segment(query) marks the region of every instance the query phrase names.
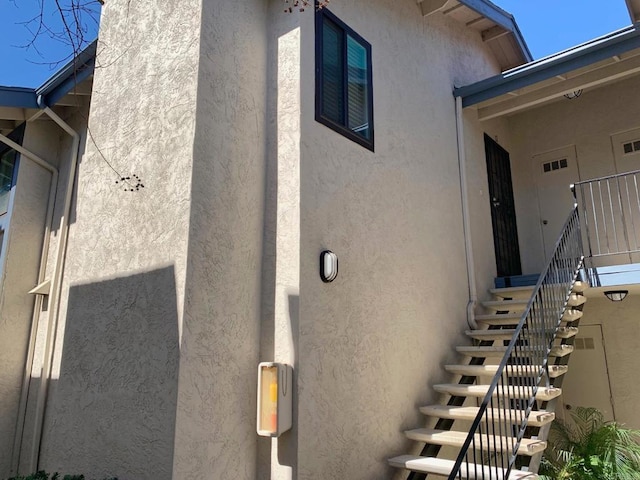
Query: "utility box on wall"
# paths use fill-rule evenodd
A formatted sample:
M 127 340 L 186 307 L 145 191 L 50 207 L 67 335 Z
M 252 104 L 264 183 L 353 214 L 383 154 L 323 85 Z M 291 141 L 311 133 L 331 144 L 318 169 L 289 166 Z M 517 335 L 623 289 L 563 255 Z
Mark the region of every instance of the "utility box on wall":
M 261 362 L 258 367 L 257 427 L 258 436 L 278 437 L 292 427 L 293 368 L 289 365 L 269 362 Z

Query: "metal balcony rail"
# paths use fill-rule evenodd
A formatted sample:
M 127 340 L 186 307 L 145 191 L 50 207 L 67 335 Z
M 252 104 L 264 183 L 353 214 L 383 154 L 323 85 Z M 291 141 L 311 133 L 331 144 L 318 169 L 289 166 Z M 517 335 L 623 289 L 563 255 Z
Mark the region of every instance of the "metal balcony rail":
M 527 425 L 527 418 L 535 405 L 540 382 L 548 369 L 549 355 L 574 283 L 580 273 L 584 259 L 582 247 L 580 227 L 577 208 L 574 208 L 566 222 L 549 263 L 541 275 L 485 397 L 448 479 L 507 479 L 516 459 Z
M 576 183 L 571 186 L 578 207 L 583 229 L 582 237 L 589 266 L 600 266 L 609 264 L 634 263 L 640 261 L 640 195 L 639 182 L 640 170 L 608 176 Z

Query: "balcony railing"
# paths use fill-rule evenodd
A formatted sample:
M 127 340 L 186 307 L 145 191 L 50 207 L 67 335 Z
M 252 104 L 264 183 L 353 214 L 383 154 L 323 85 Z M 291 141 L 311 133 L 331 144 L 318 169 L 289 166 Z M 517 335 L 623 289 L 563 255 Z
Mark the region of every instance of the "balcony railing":
M 603 177 L 574 184 L 572 190 L 577 203 L 582 226 L 582 234 L 588 266 L 593 267 L 626 263 L 640 263 L 640 170 L 621 174 Z
M 475 478 L 492 479 L 507 479 L 515 462 L 519 446 L 527 427 L 527 419 L 536 402 L 535 397 L 542 379 L 548 369 L 549 354 L 575 281 L 578 277 L 584 260 L 578 211 L 575 207 L 566 222 L 551 259 L 541 275 L 528 304 L 481 406 L 448 480 Z

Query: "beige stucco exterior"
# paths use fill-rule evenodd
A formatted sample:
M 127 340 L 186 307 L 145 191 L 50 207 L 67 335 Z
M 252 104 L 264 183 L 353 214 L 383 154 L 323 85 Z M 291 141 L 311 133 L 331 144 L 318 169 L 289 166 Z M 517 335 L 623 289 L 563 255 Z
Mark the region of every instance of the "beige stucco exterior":
M 615 84 L 615 90 L 586 91 L 579 101 L 553 104 L 510 117 L 481 122 L 472 108 L 461 112 L 463 131 L 457 131 L 453 89 L 498 74 L 498 63 L 478 32 L 442 14 L 425 17 L 414 0 L 353 0 L 332 2 L 330 10 L 372 45 L 375 151 L 364 148 L 315 121 L 314 11 L 283 13 L 282 1 L 156 2 L 152 5 L 116 0 L 104 6 L 90 109 L 64 118 L 81 136 L 81 154 L 75 183 L 57 329 L 46 331 L 52 311 L 41 312 L 21 446 L 21 474 L 35 462 L 45 470 L 142 480 L 209 478 L 273 479 L 390 478 L 395 474 L 385 459 L 413 448 L 402 430 L 424 424 L 416 406 L 437 399 L 430 386 L 447 378 L 440 365 L 456 358 L 454 350 L 467 326 L 468 286 L 461 187 L 467 190 L 477 292 L 484 299 L 496 271 L 483 135 L 488 134 L 510 152 L 524 272 L 539 271 L 543 256 L 530 166 L 532 154 L 576 144 L 581 176 L 615 172 L 608 135 L 636 127 L 628 96 L 638 87 L 635 79 Z M 256 368 L 259 361 L 277 361 L 294 366 L 293 429 L 275 440 L 256 435 Z M 45 156 L 50 142 L 60 169 L 60 186 L 68 179 L 71 137 L 47 121 L 33 130 L 29 147 Z M 21 201 L 30 228 L 42 229 L 48 176 L 25 169 L 22 179 L 39 195 Z M 46 336 L 55 333 L 52 375 L 48 385 L 41 446 L 37 449 L 37 397 Z M 21 363 L 13 361 L 8 397 L 0 397 L 0 426 L 9 425 L 20 395 Z M 338 254 L 341 272 L 333 283 L 321 282 L 317 257 L 326 248 Z M 145 187 L 125 192 L 120 178 L 137 176 Z M 52 270 L 60 233 L 54 230 L 47 269 Z M 604 117 L 589 113 L 618 102 L 621 110 Z M 14 304 L 28 326 L 33 303 Z M 15 344 L 28 336 L 28 328 L 15 329 Z M 460 157 L 467 172 L 466 185 L 460 186 Z M 31 271 L 36 274 L 38 256 L 30 255 Z M 24 235 L 37 244 L 41 230 Z M 0 434 L 0 449 L 14 440 Z M 10 468 L 0 461 L 0 479 Z M 55 226 L 63 213 L 56 203 Z M 11 349 L 11 359 L 25 354 Z
M 50 385 L 40 463 L 43 468 L 131 478 L 367 478 L 391 475 L 384 459 L 408 446 L 401 429 L 421 422 L 414 405 L 431 397 L 430 386 L 466 324 L 466 278 L 453 87 L 496 74 L 497 64 L 477 33 L 441 16 L 423 18 L 415 2 L 339 3 L 331 10 L 372 44 L 376 148 L 374 154 L 314 121 L 314 12 L 283 14 L 280 3 L 241 2 L 159 7 L 151 12 L 112 3 L 104 8 L 98 59 L 108 67 L 96 69 L 89 124 L 91 135 L 80 163 L 67 256 L 53 378 Z M 294 429 L 277 440 L 259 439 L 255 433 L 255 366 L 260 361 L 278 360 L 295 366 Z M 340 275 L 333 284 L 322 284 L 318 272 L 318 254 L 328 247 L 340 256 Z M 122 192 L 104 159 L 125 175 L 139 175 L 146 188 L 141 192 Z M 483 156 L 470 155 L 469 166 L 473 173 L 482 171 Z M 481 262 L 477 269 L 490 279 L 493 265 Z M 352 461 L 363 455 L 376 459 L 365 465 Z M 480 139 L 484 131 L 470 119 L 471 128 Z M 72 437 L 62 445 L 55 439 Z
M 608 376 L 608 384 L 611 394 L 611 401 L 615 420 L 629 428 L 640 429 L 640 414 L 637 407 L 637 400 L 640 396 L 640 385 L 634 379 L 637 374 L 637 353 L 640 346 L 640 339 L 637 334 L 638 328 L 638 309 L 640 305 L 640 297 L 636 294 L 631 294 L 623 302 L 611 302 L 600 291 L 598 296 L 594 295 L 590 296 L 581 325 L 600 325 L 601 329 Z M 582 399 L 583 406 L 592 406 L 588 397 Z M 586 375 L 581 377 L 578 381 L 589 383 L 589 379 Z M 586 354 L 593 354 L 589 350 Z

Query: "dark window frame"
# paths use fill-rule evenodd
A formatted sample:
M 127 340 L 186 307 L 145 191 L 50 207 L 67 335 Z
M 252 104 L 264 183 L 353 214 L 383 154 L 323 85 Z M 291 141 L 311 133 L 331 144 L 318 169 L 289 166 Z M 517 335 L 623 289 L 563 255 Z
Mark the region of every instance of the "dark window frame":
M 368 149 L 374 152 L 374 127 L 372 69 L 372 54 L 371 44 L 326 8 L 316 8 L 315 19 L 315 84 L 316 91 L 315 102 L 315 120 Z M 323 85 L 322 79 L 323 65 L 323 30 L 325 17 L 344 32 L 343 51 L 343 113 L 346 123 L 342 124 L 322 115 Z M 370 138 L 366 138 L 352 131 L 346 124 L 348 118 L 348 94 L 347 41 L 347 35 L 365 48 L 368 68 L 366 73 L 368 89 L 367 93 L 368 111 L 368 121 L 370 132 Z

